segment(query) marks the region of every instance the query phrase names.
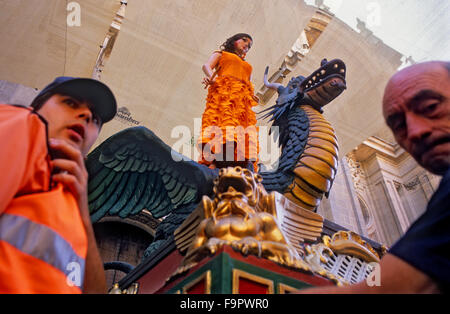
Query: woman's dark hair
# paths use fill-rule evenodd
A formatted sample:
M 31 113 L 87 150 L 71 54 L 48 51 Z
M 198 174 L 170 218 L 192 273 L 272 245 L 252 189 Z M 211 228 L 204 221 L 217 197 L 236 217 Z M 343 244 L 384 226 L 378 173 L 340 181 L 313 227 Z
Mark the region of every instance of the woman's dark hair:
M 244 38 L 248 38 L 253 41 L 252 37 L 248 34 L 244 33 L 238 33 L 227 39 L 220 47 L 222 51 L 226 51 L 231 53 L 235 53 L 235 48 L 234 43 L 238 40 Z

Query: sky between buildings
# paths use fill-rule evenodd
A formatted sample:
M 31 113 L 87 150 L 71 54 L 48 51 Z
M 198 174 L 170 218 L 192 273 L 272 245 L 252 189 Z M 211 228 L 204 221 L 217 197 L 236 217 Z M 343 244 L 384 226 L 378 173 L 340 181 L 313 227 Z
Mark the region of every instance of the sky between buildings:
M 329 8 L 333 14 L 357 31 L 357 18 L 366 23 L 366 27 L 372 31 L 374 35 L 381 39 L 386 44 L 401 53 L 406 57 L 411 56 L 415 62 L 430 60 L 450 60 L 450 0 L 326 0 L 320 1 L 314 0 L 303 0 L 310 5 L 315 5 L 320 2 Z

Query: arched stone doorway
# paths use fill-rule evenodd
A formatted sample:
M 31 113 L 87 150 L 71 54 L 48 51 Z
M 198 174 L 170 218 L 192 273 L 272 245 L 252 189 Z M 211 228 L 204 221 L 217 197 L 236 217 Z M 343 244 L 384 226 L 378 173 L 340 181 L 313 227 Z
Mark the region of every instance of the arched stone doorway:
M 93 224 L 95 234 L 97 243 L 103 262 L 121 261 L 130 264 L 135 267 L 141 262 L 145 249 L 154 241 L 155 231 L 159 221 L 153 218 L 150 213 L 144 211 L 139 214 L 125 219 L 117 217 L 105 217 Z M 118 270 L 105 270 L 107 286 L 109 288 L 115 283 L 121 280 L 127 274 Z

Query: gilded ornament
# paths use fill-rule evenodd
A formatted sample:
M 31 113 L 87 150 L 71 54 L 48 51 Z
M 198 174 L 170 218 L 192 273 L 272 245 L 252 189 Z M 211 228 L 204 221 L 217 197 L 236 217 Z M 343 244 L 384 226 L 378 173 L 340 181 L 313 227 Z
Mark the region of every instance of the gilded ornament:
M 345 254 L 353 256 L 360 258 L 364 261 L 369 263 L 373 262 L 380 263 L 380 257 L 378 253 L 372 248 L 372 246 L 365 241 L 357 234 L 351 231 L 339 231 L 333 235 L 331 239 L 327 245 L 334 253 L 339 254 Z
M 276 192 L 267 193 L 261 183 L 261 176 L 246 169 L 229 167 L 220 171 L 219 176 L 214 183 L 214 199 L 204 196 L 199 208 L 202 213 L 203 219 L 198 225 L 194 239 L 190 242 L 183 265 L 199 261 L 205 257 L 215 253 L 224 245 L 228 245 L 245 255 L 254 255 L 261 258 L 265 258 L 280 264 L 305 270 L 311 270 L 301 257 L 303 253 L 300 244 L 306 238 L 314 240 L 318 238 L 322 230 L 323 218 L 319 215 L 303 209 L 292 203 Z M 175 242 L 182 247 L 186 247 L 186 241 L 192 233 L 186 230 L 194 230 L 192 225 L 199 221 L 197 212 L 186 220 L 175 233 Z
M 108 293 L 109 294 L 136 294 L 138 293 L 139 285 L 138 283 L 134 283 L 130 285 L 127 289 L 120 289 L 119 284 L 117 283 L 115 283 Z

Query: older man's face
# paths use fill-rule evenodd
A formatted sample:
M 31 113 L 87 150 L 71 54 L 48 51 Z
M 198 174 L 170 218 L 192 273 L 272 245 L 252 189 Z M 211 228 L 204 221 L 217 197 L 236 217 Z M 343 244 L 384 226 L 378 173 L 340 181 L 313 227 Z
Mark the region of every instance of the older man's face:
M 448 71 L 439 62 L 429 62 L 412 66 L 397 73 L 393 76 L 386 87 L 383 102 L 383 114 L 387 124 L 391 129 L 399 145 L 409 152 L 422 167 L 436 174 L 444 174 L 450 167 L 450 79 Z

